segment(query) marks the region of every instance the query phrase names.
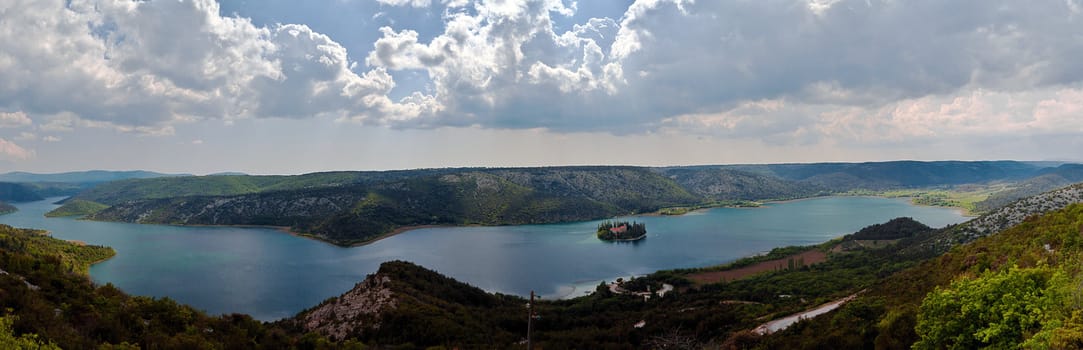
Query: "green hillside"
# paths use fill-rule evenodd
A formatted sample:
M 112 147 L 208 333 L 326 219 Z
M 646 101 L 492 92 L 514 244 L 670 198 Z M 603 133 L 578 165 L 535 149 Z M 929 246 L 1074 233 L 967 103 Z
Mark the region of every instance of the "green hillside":
M 1029 219 L 1015 227 L 956 248 L 944 255 L 884 279 L 872 286 L 855 300 L 831 314 L 800 323 L 791 328 L 760 340 L 758 346 L 764 348 L 817 348 L 827 346 L 854 348 L 931 348 L 1013 348 L 1020 345 L 1030 348 L 1079 348 L 1083 343 L 1083 309 L 1077 301 L 1078 287 L 1083 279 L 1080 268 L 1083 264 L 1083 204 L 1073 204 L 1064 209 Z
M 78 199 L 76 199 L 67 201 L 64 205 L 45 214 L 46 217 L 56 217 L 77 216 L 81 216 L 93 214 L 108 208 L 110 206 L 104 204 Z
M 605 167 L 601 168 L 539 168 L 466 171 L 350 185 L 310 186 L 298 189 L 256 191 L 248 194 L 223 196 L 206 195 L 157 198 L 120 202 L 106 198 L 116 204 L 91 215 L 90 219 L 147 223 L 288 226 L 299 232 L 344 245 L 362 243 L 402 227 L 420 225 L 460 225 L 475 224 L 490 225 L 544 223 L 584 220 L 651 211 L 665 207 L 700 203 L 702 199 L 687 192 L 671 181 L 655 172 L 642 168 Z M 298 187 L 298 179 L 255 179 L 275 188 Z M 171 179 L 173 185 L 205 189 L 214 187 L 176 183 L 184 181 L 206 181 L 195 178 L 189 180 Z M 239 177 L 230 180 L 230 184 L 251 184 L 254 180 Z M 79 195 L 76 199 L 104 197 Z M 223 179 L 211 178 L 215 183 L 224 184 Z M 73 205 L 64 205 L 56 211 L 66 210 Z M 141 192 L 147 187 L 136 187 Z
M 80 192 L 49 216 L 83 215 L 95 220 L 149 223 L 219 225 L 268 225 L 288 227 L 296 232 L 344 245 L 365 243 L 405 227 L 421 225 L 496 225 L 546 223 L 587 220 L 647 212 L 683 213 L 690 209 L 721 205 L 756 205 L 757 201 L 788 199 L 843 193 L 886 193 L 884 189 L 907 189 L 916 186 L 944 186 L 969 182 L 1040 181 L 1028 176 L 1070 176 L 1075 170 L 1070 163 L 1053 169 L 1021 162 L 883 162 L 879 163 L 838 163 L 676 167 L 660 168 L 592 166 L 525 168 L 462 168 L 356 172 L 331 172 L 289 176 L 218 175 L 129 179 L 102 184 Z M 959 203 L 942 199 L 934 204 L 970 206 L 1000 189 L 1024 189 L 1026 182 L 1019 186 L 990 185 Z M 1005 194 L 1006 198 L 1031 193 L 1018 191 Z M 926 193 L 912 190 L 899 193 Z

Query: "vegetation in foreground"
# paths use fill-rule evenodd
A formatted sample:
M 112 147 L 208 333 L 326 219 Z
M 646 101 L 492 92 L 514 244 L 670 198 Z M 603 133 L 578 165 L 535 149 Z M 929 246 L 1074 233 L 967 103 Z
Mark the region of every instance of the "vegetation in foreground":
M 1040 217 L 1031 217 L 1018 226 L 955 248 L 945 254 L 877 282 L 857 298 L 833 313 L 799 323 L 789 329 L 752 342 L 761 348 L 820 348 L 827 346 L 850 348 L 902 349 L 912 347 L 922 349 L 961 348 L 1046 348 L 1063 349 L 1083 347 L 1083 308 L 1078 299 L 1083 273 L 1083 204 L 1073 204 L 1066 208 Z

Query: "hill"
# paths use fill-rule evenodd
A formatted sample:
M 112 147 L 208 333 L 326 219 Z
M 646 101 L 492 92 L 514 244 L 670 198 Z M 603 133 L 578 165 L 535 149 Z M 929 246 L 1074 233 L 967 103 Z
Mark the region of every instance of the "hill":
M 682 187 L 692 193 L 712 201 L 759 200 L 781 200 L 808 197 L 830 193 L 827 189 L 818 185 L 801 183 L 763 174 L 739 170 L 716 167 L 676 167 L 661 169 L 662 174 L 673 180 Z
M 0 182 L 0 201 L 15 202 L 23 202 L 34 201 L 44 199 L 33 188 L 27 185 L 16 183 Z
M 95 213 L 110 207 L 99 203 L 76 199 L 69 201 L 64 205 L 45 214 L 46 217 L 82 216 L 88 213 Z
M 361 244 L 407 227 L 419 225 L 494 225 L 544 223 L 586 220 L 657 211 L 664 208 L 691 208 L 817 196 L 864 188 L 908 188 L 914 186 L 948 185 L 976 181 L 1014 181 L 1050 170 L 1031 163 L 999 161 L 995 162 L 890 162 L 668 167 L 660 168 L 587 166 L 531 168 L 461 168 L 363 172 L 331 172 L 289 176 L 220 175 L 131 179 L 105 183 L 83 191 L 69 200 L 82 205 L 66 204 L 50 215 L 87 215 L 89 219 L 146 223 L 223 225 L 268 225 L 290 227 L 293 231 L 342 245 Z M 687 210 L 666 209 L 676 214 Z
M 1082 277 L 1078 268 L 1083 262 L 1083 246 L 1079 237 L 1083 226 L 1083 205 L 1079 185 L 1022 201 L 943 233 L 969 239 L 970 243 L 958 245 L 943 255 L 881 280 L 851 302 L 833 313 L 800 323 L 789 329 L 752 342 L 761 348 L 815 348 L 819 347 L 878 348 L 966 348 L 1015 346 L 1024 343 L 1036 348 L 1072 348 L 1083 342 L 1083 333 L 1077 332 L 1083 324 L 1079 316 L 1083 310 L 1069 297 Z M 1029 318 L 1018 318 L 1011 315 L 1034 315 Z M 942 240 L 943 236 L 933 235 L 931 240 Z
M 733 169 L 774 176 L 783 179 L 803 182 L 820 186 L 836 191 L 844 191 L 856 189 L 867 189 L 871 190 L 982 183 L 1007 180 L 1021 180 L 1038 175 L 1044 169 L 1040 164 L 1012 161 L 938 161 L 932 162 L 910 161 L 892 161 L 886 162 L 790 164 L 746 165 L 724 166 Z
M 213 186 L 176 183 L 182 191 L 197 189 L 203 192 L 249 191 L 253 193 L 238 195 L 200 195 L 121 201 L 115 197 L 78 195 L 75 199 L 94 198 L 113 205 L 88 217 L 92 219 L 146 223 L 289 226 L 296 231 L 343 245 L 362 243 L 406 226 L 483 224 L 488 225 L 545 223 L 593 219 L 633 213 L 653 211 L 663 207 L 699 203 L 700 199 L 658 174 L 647 169 L 612 167 L 608 168 L 538 168 L 465 171 L 374 182 L 369 174 L 343 174 L 357 182 L 296 188 L 307 178 L 261 179 L 236 178 L 228 182 L 212 179 L 217 184 L 229 184 L 220 191 Z M 254 181 L 268 181 L 261 186 L 278 190 L 259 190 L 237 184 L 250 184 Z M 146 190 L 147 186 L 136 186 L 137 191 Z M 90 194 L 102 193 L 95 189 Z
M 893 219 L 883 224 L 875 224 L 864 228 L 855 233 L 843 236 L 843 241 L 856 240 L 892 240 L 913 237 L 923 232 L 929 232 L 931 228 L 911 218 L 910 217 Z
M 1042 169 L 1037 176 L 1022 181 L 1011 189 L 993 194 L 983 201 L 976 203 L 976 210 L 982 212 L 993 210 L 1002 207 L 1019 199 L 1036 195 L 1083 181 L 1083 165 L 1077 164 L 1066 164 L 1053 168 Z

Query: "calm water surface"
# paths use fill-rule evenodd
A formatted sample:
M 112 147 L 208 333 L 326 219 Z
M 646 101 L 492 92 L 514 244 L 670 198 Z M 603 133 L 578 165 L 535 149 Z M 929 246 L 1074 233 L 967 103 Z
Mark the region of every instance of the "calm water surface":
M 746 209 L 722 208 L 700 211 L 683 216 L 625 217 L 647 224 L 649 234 L 645 240 L 633 243 L 606 243 L 593 237 L 598 221 L 563 224 L 486 227 L 434 228 L 415 230 L 360 247 L 343 248 L 269 229 L 216 227 L 187 227 L 99 222 L 43 217 L 59 198 L 16 205 L 20 211 L 0 217 L 1 224 L 50 230 L 55 237 L 114 247 L 118 256 L 92 267 L 89 274 L 97 283 L 111 283 L 132 294 L 169 297 L 213 313 L 247 313 L 265 321 L 286 317 L 346 291 L 385 261 L 398 259 L 410 261 L 490 291 L 524 295 L 534 290 L 551 298 L 580 295 L 604 279 L 643 274 L 662 269 L 703 266 L 722 263 L 782 246 L 818 243 L 895 217 L 909 216 L 936 228 L 966 220 L 957 209 L 911 206 L 906 200 L 863 197 L 826 197 Z

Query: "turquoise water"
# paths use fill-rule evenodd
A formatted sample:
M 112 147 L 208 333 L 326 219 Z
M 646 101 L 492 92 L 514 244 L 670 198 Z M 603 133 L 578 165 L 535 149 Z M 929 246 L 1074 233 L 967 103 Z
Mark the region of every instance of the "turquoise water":
M 114 247 L 118 256 L 92 267 L 89 274 L 97 283 L 111 283 L 132 294 L 172 298 L 215 314 L 240 312 L 265 321 L 289 316 L 348 290 L 385 261 L 398 259 L 410 261 L 490 291 L 524 295 L 533 290 L 550 298 L 581 295 L 604 279 L 643 274 L 662 269 L 703 266 L 722 263 L 782 246 L 819 243 L 895 217 L 908 216 L 935 227 L 965 221 L 959 210 L 911 205 L 905 200 L 863 197 L 830 197 L 767 205 L 761 208 L 720 208 L 694 212 L 683 216 L 651 216 L 623 218 L 647 223 L 648 238 L 630 243 L 607 243 L 593 237 L 598 221 L 542 225 L 436 228 L 414 230 L 361 247 L 343 248 L 270 229 L 219 227 L 187 227 L 99 222 L 43 217 L 44 213 L 56 207 L 51 200 L 18 204 L 20 211 L 0 217 L 0 224 L 49 230 L 55 237 Z

